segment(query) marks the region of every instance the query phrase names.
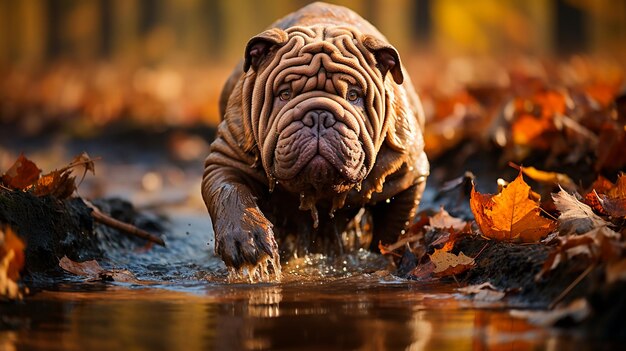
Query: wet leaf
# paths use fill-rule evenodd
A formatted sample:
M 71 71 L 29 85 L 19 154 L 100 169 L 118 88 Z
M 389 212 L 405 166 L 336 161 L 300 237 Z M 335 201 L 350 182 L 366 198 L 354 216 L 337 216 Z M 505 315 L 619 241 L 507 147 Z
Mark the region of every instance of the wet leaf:
M 91 277 L 94 277 L 104 271 L 104 270 L 99 264 L 96 260 L 92 260 L 81 262 L 77 262 L 70 259 L 65 255 L 59 262 L 59 266 L 66 271 L 76 275 Z
M 493 302 L 501 300 L 506 294 L 505 292 L 498 289 L 489 282 L 486 282 L 481 284 L 473 285 L 456 289 L 460 292 L 469 295 L 473 295 L 473 299 L 488 302 Z
M 594 213 L 590 207 L 580 201 L 574 196 L 561 189 L 558 193 L 552 195 L 556 208 L 562 214 L 558 217 L 559 225 L 559 231 L 564 234 L 578 233 L 579 234 L 585 233 L 590 231 L 594 228 L 609 225 L 609 223 Z
M 76 262 L 70 259 L 65 255 L 59 262 L 59 266 L 66 271 L 73 274 L 86 277 L 88 281 L 98 281 L 109 282 L 111 281 L 144 285 L 145 284 L 151 284 L 151 282 L 146 282 L 138 280 L 132 272 L 124 269 L 118 269 L 106 270 L 102 268 L 96 260 L 92 260 L 81 262 Z
M 474 259 L 467 256 L 461 251 L 458 255 L 444 251 L 435 249 L 434 253 L 430 256 L 431 262 L 435 265 L 433 272 L 437 276 L 441 277 L 463 273 L 471 268 L 475 265 Z
M 429 218 L 429 223 L 430 227 L 436 228 L 443 229 L 451 228 L 456 231 L 460 231 L 464 229 L 466 225 L 466 221 L 452 216 L 441 206 L 439 212 L 433 216 Z
M 25 189 L 37 181 L 41 172 L 41 171 L 36 165 L 36 164 L 28 159 L 22 154 L 18 158 L 12 166 L 6 171 L 2 177 L 2 183 L 6 186 L 13 189 L 21 190 Z
M 540 216 L 540 210 L 537 202 L 530 199 L 532 189 L 524 182 L 521 172 L 516 179 L 508 185 L 498 195 L 482 194 L 476 191 L 473 186 L 470 201 L 470 207 L 484 236 L 492 239 L 501 240 L 529 242 L 536 242 L 554 230 L 555 222 Z

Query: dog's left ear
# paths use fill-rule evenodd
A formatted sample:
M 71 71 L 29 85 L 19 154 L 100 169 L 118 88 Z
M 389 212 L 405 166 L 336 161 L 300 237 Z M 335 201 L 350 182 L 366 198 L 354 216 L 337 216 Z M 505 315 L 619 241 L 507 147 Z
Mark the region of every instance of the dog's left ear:
M 395 83 L 402 84 L 404 79 L 399 56 L 397 50 L 392 46 L 372 36 L 367 35 L 362 40 L 363 44 L 369 51 L 373 53 L 377 63 L 377 66 L 381 72 L 383 79 L 386 75 L 390 71 Z
M 288 36 L 286 32 L 278 28 L 273 28 L 268 30 L 267 30 L 250 39 L 245 49 L 244 72 L 246 72 L 251 68 L 256 71 L 261 63 L 276 46 L 281 46 L 288 40 Z

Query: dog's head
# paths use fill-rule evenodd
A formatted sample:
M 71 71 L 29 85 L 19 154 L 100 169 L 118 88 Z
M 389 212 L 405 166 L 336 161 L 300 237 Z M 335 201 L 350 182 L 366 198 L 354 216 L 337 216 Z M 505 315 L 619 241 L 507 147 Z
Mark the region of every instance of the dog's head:
M 399 57 L 395 48 L 372 36 L 364 35 L 352 27 L 293 27 L 286 30 L 270 29 L 252 38 L 245 49 L 243 92 L 243 121 L 246 134 L 244 150 L 258 152 L 263 167 L 271 183 L 278 182 L 291 192 L 322 198 L 344 193 L 361 183 L 373 168 L 381 146 L 385 141 L 394 149 L 403 150 L 403 138 L 398 136 L 393 84 L 402 84 L 404 79 Z

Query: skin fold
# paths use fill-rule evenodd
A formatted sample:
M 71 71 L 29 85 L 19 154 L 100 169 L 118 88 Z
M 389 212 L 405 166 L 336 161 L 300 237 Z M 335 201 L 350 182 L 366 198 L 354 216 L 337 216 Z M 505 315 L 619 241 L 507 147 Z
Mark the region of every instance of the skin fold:
M 374 27 L 349 9 L 315 2 L 281 19 L 250 40 L 245 50 L 245 59 L 233 72 L 224 87 L 220 101 L 222 119 L 206 160 L 202 184 L 202 194 L 213 222 L 216 252 L 229 267 L 254 266 L 269 258 L 275 259 L 290 237 L 307 251 L 327 252 L 340 245 L 338 238 L 362 207 L 369 211 L 373 224 L 372 250 L 377 250 L 379 242 L 386 244 L 395 242 L 415 215 L 429 170 L 422 137 L 423 115 L 421 105 L 408 77 L 404 74 L 398 53 Z

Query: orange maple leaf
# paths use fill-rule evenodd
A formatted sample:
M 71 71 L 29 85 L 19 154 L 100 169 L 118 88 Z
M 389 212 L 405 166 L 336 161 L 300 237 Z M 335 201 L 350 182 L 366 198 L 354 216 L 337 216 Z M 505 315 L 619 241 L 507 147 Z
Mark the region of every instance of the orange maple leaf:
M 473 185 L 470 201 L 470 207 L 481 230 L 486 237 L 499 240 L 530 242 L 536 242 L 556 228 L 556 222 L 540 216 L 540 210 L 537 202 L 531 199 L 531 188 L 524 182 L 521 171 L 517 178 L 496 195 L 478 193 Z

